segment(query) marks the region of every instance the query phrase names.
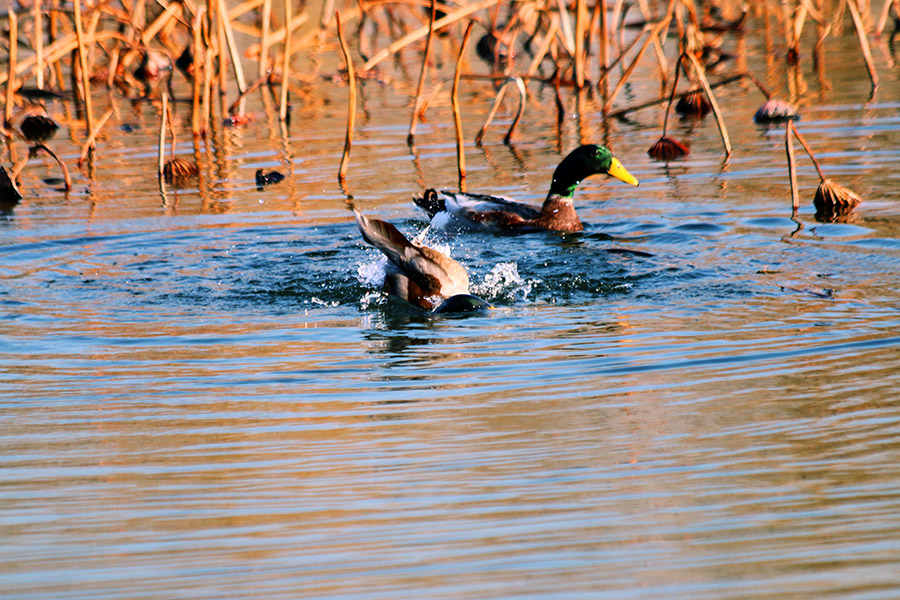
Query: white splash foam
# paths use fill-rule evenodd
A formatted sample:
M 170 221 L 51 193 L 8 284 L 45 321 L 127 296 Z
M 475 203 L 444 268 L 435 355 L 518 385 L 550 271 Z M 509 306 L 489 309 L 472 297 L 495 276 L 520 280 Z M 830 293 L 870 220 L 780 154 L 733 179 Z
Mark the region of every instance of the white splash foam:
M 357 265 L 357 277 L 359 282 L 365 286 L 370 287 L 379 287 L 383 284 L 385 276 L 385 269 L 388 262 L 387 258 L 380 254 L 373 259 L 363 262 Z
M 454 217 L 448 211 L 442 211 L 435 214 L 431 221 L 431 224 L 433 228 L 441 230 L 446 229 L 450 224 L 454 222 Z
M 518 274 L 517 264 L 513 261 L 496 264 L 484 278 L 483 282 L 473 286 L 473 293 L 487 299 L 503 298 L 513 300 L 520 298 L 525 301 L 532 290 L 535 283 L 539 283 L 539 280 L 525 280 Z

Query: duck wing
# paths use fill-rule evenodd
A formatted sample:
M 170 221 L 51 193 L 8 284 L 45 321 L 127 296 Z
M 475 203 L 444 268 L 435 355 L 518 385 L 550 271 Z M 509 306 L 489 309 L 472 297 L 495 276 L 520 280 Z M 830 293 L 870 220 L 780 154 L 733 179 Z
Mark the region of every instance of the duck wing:
M 499 197 L 481 194 L 457 192 L 446 190 L 427 190 L 423 198 L 414 199 L 417 205 L 423 208 L 432 217 L 438 212 L 445 211 L 461 224 L 495 230 L 509 230 L 526 228 L 541 215 L 540 209 L 529 205 Z
M 411 242 L 391 224 L 385 221 L 367 218 L 359 212 L 355 211 L 356 222 L 365 241 L 382 251 L 396 268 L 418 286 L 424 294 L 446 297 L 458 294 L 468 294 L 469 277 L 464 268 L 457 262 L 448 256 L 434 249 Z

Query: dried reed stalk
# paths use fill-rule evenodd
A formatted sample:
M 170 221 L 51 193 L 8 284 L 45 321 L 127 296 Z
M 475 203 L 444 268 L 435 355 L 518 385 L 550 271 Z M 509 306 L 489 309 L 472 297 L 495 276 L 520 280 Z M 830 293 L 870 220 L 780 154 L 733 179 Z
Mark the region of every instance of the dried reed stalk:
M 716 120 L 726 153 L 726 159 L 732 154 L 732 148 L 725 124 L 723 119 L 714 94 L 706 76 L 703 68 L 693 52 L 689 51 L 685 53 L 692 64 L 697 75 L 711 104 Z
M 10 126 L 12 119 L 14 104 L 14 94 L 16 87 L 17 40 L 18 42 L 17 23 L 17 18 L 15 13 L 12 8 L 8 8 L 9 30 L 9 54 L 8 77 L 6 91 L 6 99 L 4 123 L 8 127 Z
M 43 89 L 44 85 L 44 78 L 43 67 L 44 63 L 43 56 L 43 40 L 44 34 L 43 23 L 42 4 L 41 0 L 34 0 L 33 12 L 34 16 L 35 67 L 36 81 L 36 85 L 39 89 Z
M 879 37 L 883 32 L 890 14 L 891 7 L 893 7 L 896 15 L 900 15 L 900 2 L 897 0 L 886 0 L 881 14 L 876 27 L 876 33 Z
M 268 49 L 270 33 L 271 17 L 271 0 L 264 0 L 261 20 L 261 32 L 258 77 L 262 78 L 268 73 Z
M 226 43 L 233 69 L 239 93 L 243 93 L 246 87 L 246 83 L 241 63 L 240 56 L 236 44 L 230 18 L 225 4 L 225 0 L 219 0 L 219 6 L 221 10 L 218 13 L 224 29 Z M 290 0 L 285 0 L 285 7 L 286 14 L 289 14 L 290 4 Z M 285 21 L 290 23 L 290 18 Z
M 797 187 L 796 169 L 794 155 L 793 139 L 791 133 L 791 122 L 785 124 L 785 144 L 789 169 L 789 175 L 792 204 L 792 210 L 795 215 L 799 207 L 799 197 Z
M 608 77 L 607 77 L 609 66 L 609 29 L 607 17 L 607 5 L 606 0 L 597 0 L 599 13 L 599 53 L 600 79 L 598 84 L 602 93 L 605 95 L 608 91 Z
M 435 0 L 431 0 L 430 7 L 429 30 L 427 37 L 421 69 L 414 102 L 407 142 L 408 145 L 413 145 L 419 113 L 420 98 L 425 80 L 434 31 L 434 27 L 436 11 L 436 4 Z
M 459 179 L 459 184 L 461 191 L 465 192 L 466 167 L 465 160 L 464 143 L 458 95 L 459 82 L 462 63 L 471 34 L 474 25 L 474 21 L 470 21 L 465 31 L 463 39 L 457 59 L 451 95 L 451 103 L 454 117 L 454 121 L 456 136 L 457 158 Z
M 287 119 L 287 106 L 290 72 L 291 45 L 292 39 L 292 28 L 288 26 L 292 21 L 292 0 L 284 0 L 284 12 L 286 28 L 283 49 L 282 72 L 282 83 L 280 97 L 279 119 L 284 123 Z M 351 74 L 350 78 L 351 86 L 351 94 L 353 98 L 353 109 L 355 112 L 355 80 Z M 346 171 L 346 166 L 344 160 L 342 160 L 340 180 L 343 180 L 343 175 Z M 348 71 L 352 70 L 349 56 L 349 52 L 345 50 L 344 55 L 348 62 Z M 350 137 L 348 137 L 345 149 L 345 155 L 349 154 Z M 338 31 L 341 41 L 343 50 L 345 45 L 343 41 L 343 33 L 339 27 Z
M 79 160 L 77 165 L 80 169 L 84 162 L 87 158 L 90 151 L 94 146 L 96 139 L 103 127 L 112 115 L 114 110 L 110 109 L 101 118 L 96 127 L 90 134 L 87 140 L 83 145 Z
M 335 11 L 335 15 L 337 31 L 341 49 L 345 60 L 348 74 L 349 98 L 348 117 L 344 148 L 339 171 L 338 180 L 342 184 L 345 180 L 349 164 L 349 156 L 352 144 L 352 139 L 355 122 L 356 100 L 356 85 L 355 74 L 350 53 L 344 37 L 340 15 L 339 11 Z M 281 99 L 284 100 L 284 93 Z
M 558 30 L 559 24 L 558 15 L 551 15 L 551 20 L 544 38 L 528 69 L 524 79 L 530 79 L 537 70 L 547 53 L 551 45 Z
M 863 55 L 871 82 L 873 94 L 878 85 L 878 79 L 868 42 L 864 26 L 857 7 L 854 0 L 843 0 L 850 12 L 856 31 L 859 40 L 861 51 Z
M 575 28 L 574 51 L 574 61 L 575 83 L 578 89 L 584 88 L 585 80 L 584 68 L 585 58 L 585 44 L 586 16 L 587 8 L 586 10 L 585 0 L 575 0 Z
M 65 164 L 50 148 L 43 144 L 37 144 L 29 148 L 29 157 L 37 156 L 39 151 L 43 151 L 52 157 L 58 164 L 62 172 L 65 184 L 65 190 L 70 191 L 72 186 L 69 172 Z
M 366 71 L 403 48 L 427 35 L 431 27 L 426 25 L 413 31 L 392 43 L 375 54 L 361 67 L 361 71 Z M 433 30 L 437 31 L 478 11 L 496 5 L 501 0 L 484 0 L 461 8 L 434 22 Z
M 201 84 L 200 72 L 201 73 L 200 52 L 202 45 L 202 30 L 205 7 L 200 7 L 195 13 L 192 23 L 192 31 L 193 35 L 192 48 L 193 69 L 192 86 L 192 134 L 194 138 L 198 138 L 201 134 L 201 112 L 200 108 Z
M 602 110 L 604 114 L 608 112 L 618 94 L 624 86 L 631 74 L 649 46 L 652 40 L 663 28 L 667 26 L 672 17 L 671 11 L 665 18 L 650 29 L 649 35 L 642 45 L 634 59 L 620 79 L 604 105 Z
M 90 88 L 90 74 L 89 74 L 87 57 L 84 46 L 83 25 L 81 11 L 81 0 L 74 0 L 74 15 L 77 43 L 77 52 L 80 68 L 80 77 L 82 86 L 87 128 L 88 132 L 93 131 L 94 129 Z
M 488 127 L 492 121 L 499 107 L 506 90 L 506 86 L 511 83 L 515 83 L 519 92 L 520 98 L 517 113 L 504 139 L 504 143 L 509 143 L 510 139 L 524 112 L 525 98 L 526 96 L 525 85 L 523 81 L 520 77 L 509 77 L 503 83 L 496 94 L 494 102 L 490 111 L 483 125 L 479 131 L 475 139 L 476 145 L 480 146 L 484 135 Z
M 162 182 L 163 178 L 163 172 L 165 160 L 165 146 L 166 136 L 165 134 L 167 121 L 168 103 L 168 94 L 163 91 L 162 98 L 162 103 L 161 118 L 158 142 L 158 176 Z

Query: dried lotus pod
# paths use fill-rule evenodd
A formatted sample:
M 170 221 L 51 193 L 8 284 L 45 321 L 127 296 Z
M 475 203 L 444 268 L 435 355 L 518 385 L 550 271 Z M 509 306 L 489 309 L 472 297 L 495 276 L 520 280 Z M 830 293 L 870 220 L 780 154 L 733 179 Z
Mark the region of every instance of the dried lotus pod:
M 180 185 L 199 175 L 199 168 L 195 163 L 176 157 L 166 162 L 163 169 L 164 180 L 168 183 L 174 185 Z
M 671 137 L 663 136 L 647 151 L 648 155 L 658 160 L 671 160 L 685 156 L 690 153 L 688 147 Z
M 702 117 L 709 113 L 712 109 L 710 102 L 705 96 L 703 91 L 699 89 L 695 89 L 684 94 L 679 100 L 675 107 L 676 112 L 684 116 Z
M 817 188 L 813 203 L 816 209 L 816 218 L 821 221 L 833 221 L 848 216 L 862 201 L 862 197 L 847 188 L 828 179 L 824 179 Z
M 22 122 L 20 128 L 23 135 L 27 141 L 34 143 L 43 143 L 51 139 L 59 128 L 59 125 L 52 119 L 43 115 L 28 115 Z
M 791 120 L 800 119 L 795 107 L 786 101 L 778 99 L 770 99 L 754 114 L 754 121 L 760 124 L 780 122 Z

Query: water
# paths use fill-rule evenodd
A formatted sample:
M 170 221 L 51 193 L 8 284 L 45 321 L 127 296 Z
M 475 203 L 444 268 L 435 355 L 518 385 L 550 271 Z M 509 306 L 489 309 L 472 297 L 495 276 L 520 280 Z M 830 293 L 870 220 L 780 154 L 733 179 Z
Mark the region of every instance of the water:
M 791 221 L 782 131 L 758 128 L 749 121 L 762 99 L 752 88 L 730 87 L 719 91 L 736 152 L 725 165 L 713 121 L 673 121 L 671 134 L 690 139 L 693 154 L 668 166 L 644 155 L 658 136 L 660 112 L 650 109 L 604 125 L 591 99 L 566 95 L 567 117 L 557 126 L 551 89 L 537 87 L 512 148 L 501 144 L 503 113 L 481 149 L 468 147 L 469 190 L 493 191 L 539 203 L 561 153 L 584 141 L 605 141 L 642 182 L 636 189 L 594 177 L 575 199 L 586 232 L 503 237 L 430 230 L 425 241 L 446 249 L 469 269 L 476 288 L 496 309 L 468 318 L 417 315 L 380 295 L 382 257 L 360 241 L 347 204 L 417 234 L 426 224 L 408 198 L 428 186 L 455 187 L 455 150 L 446 92 L 437 96 L 412 151 L 404 145 L 414 75 L 391 69 L 392 83 L 365 82 L 346 195 L 335 183 L 344 127 L 346 87 L 320 81 L 297 107 L 286 142 L 259 97 L 250 98 L 253 125 L 219 131 L 198 185 L 161 196 L 153 174 L 158 106 L 118 101 L 92 173 L 73 169 L 74 191 L 63 195 L 50 164 L 33 163 L 23 172 L 24 202 L 0 216 L 0 465 L 0 586 L 4 598 L 725 598 L 896 598 L 900 593 L 900 409 L 895 402 L 900 381 L 900 220 L 896 192 L 900 139 L 896 71 L 879 61 L 882 83 L 874 102 L 851 36 L 828 45 L 829 90 L 821 91 L 807 58 L 801 65 L 801 127 L 828 175 L 866 198 L 851 223 L 818 223 L 813 217 L 814 169 L 800 156 L 801 210 Z M 784 96 L 796 84 L 750 31 L 749 66 Z M 471 139 L 490 106 L 484 83 L 464 82 L 467 138 Z M 67 139 L 78 123 L 65 104 L 50 108 L 64 126 L 53 146 L 73 167 L 80 150 Z M 651 62 L 618 102 L 623 105 L 656 93 Z M 278 168 L 290 177 L 259 192 L 252 178 L 257 168 Z M 182 104 L 178 153 L 192 154 Z M 322 76 L 333 72 L 333 55 L 322 52 Z

